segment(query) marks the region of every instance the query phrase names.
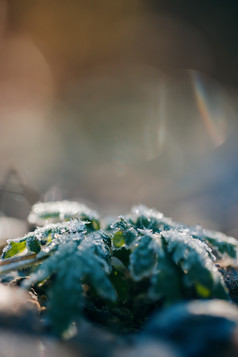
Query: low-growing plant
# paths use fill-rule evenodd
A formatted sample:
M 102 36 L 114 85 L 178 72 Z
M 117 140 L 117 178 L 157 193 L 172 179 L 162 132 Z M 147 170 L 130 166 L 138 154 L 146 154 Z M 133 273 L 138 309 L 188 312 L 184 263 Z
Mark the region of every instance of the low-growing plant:
M 62 334 L 76 321 L 83 316 L 109 327 L 123 331 L 136 331 L 155 308 L 166 306 L 183 299 L 205 299 L 212 298 L 229 299 L 229 293 L 216 263 L 225 259 L 236 265 L 237 261 L 238 244 L 236 240 L 221 233 L 204 230 L 201 226 L 194 227 L 182 225 L 173 221 L 157 211 L 141 206 L 134 207 L 129 215 L 117 217 L 112 224 L 106 226 L 96 213 L 85 206 L 74 202 L 63 201 L 51 203 L 39 203 L 33 206 L 29 219 L 30 225 L 42 225 L 22 238 L 9 240 L 3 252 L 0 267 L 3 281 L 10 278 L 8 273 L 18 270 L 20 275 L 24 277 L 22 286 L 29 289 L 34 288 L 44 308 L 43 313 L 44 320 L 55 333 Z

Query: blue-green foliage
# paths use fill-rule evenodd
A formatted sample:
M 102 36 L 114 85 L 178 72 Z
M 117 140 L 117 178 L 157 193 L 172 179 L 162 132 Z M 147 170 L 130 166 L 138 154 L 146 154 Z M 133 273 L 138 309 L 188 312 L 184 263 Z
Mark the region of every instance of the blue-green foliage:
M 189 226 L 178 223 L 171 220 L 171 218 L 164 217 L 163 214 L 152 209 L 150 209 L 144 206 L 134 206 L 131 213 L 124 217 L 124 222 L 126 221 L 130 226 L 136 229 L 150 229 L 155 233 L 159 233 L 165 231 L 172 230 L 181 231 L 188 230 L 188 233 L 194 238 L 204 242 L 207 246 L 211 248 L 214 255 L 220 259 L 226 257 L 226 258 L 237 259 L 238 249 L 237 241 L 234 237 L 229 237 L 219 232 L 216 232 L 203 229 L 201 226 Z
M 3 259 L 34 253 L 39 260 L 42 256 L 42 261 L 30 274 L 30 279 L 26 280 L 25 286 L 44 286 L 48 299 L 46 305 L 47 317 L 56 333 L 61 333 L 82 313 L 88 298 L 88 291 L 91 299 L 100 299 L 109 310 L 113 311 L 113 306 L 123 306 L 129 309 L 133 304 L 133 300 L 142 295 L 147 299 L 148 304 L 160 303 L 166 305 L 185 298 L 217 298 L 228 299 L 228 293 L 221 275 L 214 263 L 218 259 L 228 258 L 237 263 L 237 243 L 235 239 L 219 233 L 204 230 L 200 227 L 189 227 L 175 222 L 156 211 L 142 206 L 134 207 L 127 216 L 120 217 L 109 227 L 103 230 L 98 230 L 101 225 L 97 214 L 86 207 L 73 202 L 71 207 L 69 202 L 51 204 L 45 203 L 34 206 L 30 218 L 31 223 L 54 221 L 60 222 L 53 224 L 47 224 L 22 238 L 9 241 L 2 255 Z
M 218 271 L 214 264 L 215 257 L 210 247 L 206 244 L 206 240 L 202 241 L 202 237 L 196 238 L 193 236 L 188 228 L 163 217 L 163 215 L 147 208 L 140 207 L 133 209 L 132 214 L 118 220 L 113 226 L 115 230 L 112 240 L 116 250 L 124 249 L 129 250 L 130 254 L 128 269 L 133 280 L 138 281 L 148 277 L 150 280 L 150 286 L 148 292 L 149 297 L 153 299 L 164 298 L 166 303 L 179 299 L 183 296 L 205 298 L 210 298 L 214 297 L 227 298 L 227 292 L 221 275 Z M 120 244 L 115 244 L 115 237 L 121 236 Z M 232 244 L 237 250 L 237 242 L 235 247 L 233 240 Z M 166 221 L 166 230 L 164 230 L 164 225 Z M 231 242 L 224 242 L 229 246 Z M 133 231 L 133 239 L 131 237 Z M 229 251 L 224 253 L 229 254 Z
M 49 258 L 43 261 L 36 273 L 32 274 L 31 279 L 26 281 L 27 286 L 35 285 L 43 282 L 53 276 L 54 276 L 49 293 L 49 299 L 47 305 L 48 316 L 53 325 L 55 331 L 61 333 L 74 320 L 75 316 L 79 315 L 84 302 L 84 296 L 83 285 L 86 281 L 93 287 L 98 295 L 104 299 L 112 302 L 116 300 L 116 294 L 113 286 L 108 276 L 111 272 L 110 257 L 110 252 L 101 235 L 100 232 L 86 234 L 81 232 L 77 237 L 73 238 L 65 236 L 61 240 L 55 249 L 54 254 L 50 255 Z

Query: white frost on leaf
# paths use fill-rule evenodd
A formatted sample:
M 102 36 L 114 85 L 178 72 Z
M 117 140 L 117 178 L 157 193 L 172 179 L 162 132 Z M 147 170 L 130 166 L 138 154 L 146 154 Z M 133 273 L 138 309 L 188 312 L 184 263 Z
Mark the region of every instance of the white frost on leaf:
M 76 218 L 81 219 L 85 217 L 92 220 L 98 220 L 99 218 L 97 212 L 92 210 L 85 205 L 77 202 L 72 201 L 68 201 L 64 201 L 48 202 L 41 202 L 37 203 L 33 206 L 28 218 L 29 223 L 35 225 L 40 226 L 51 223 L 59 222 L 67 220 Z
M 205 243 L 194 238 L 190 235 L 188 230 L 186 230 L 179 232 L 175 230 L 171 230 L 169 231 L 160 233 L 167 243 L 167 251 L 171 254 L 172 258 L 176 265 L 179 265 L 185 275 L 184 280 L 185 285 L 190 286 L 194 286 L 198 289 L 206 289 L 211 292 L 209 296 L 214 292 L 223 290 L 225 296 L 225 285 L 222 276 L 219 272 L 213 261 L 211 251 Z

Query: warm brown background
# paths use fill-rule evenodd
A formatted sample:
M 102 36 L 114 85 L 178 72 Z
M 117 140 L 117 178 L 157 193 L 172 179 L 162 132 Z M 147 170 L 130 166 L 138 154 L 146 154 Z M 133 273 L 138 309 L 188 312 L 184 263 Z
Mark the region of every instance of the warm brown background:
M 88 1 L 70 0 L 14 0 L 8 1 L 0 0 L 0 178 L 2 183 L 9 169 L 14 167 L 21 176 L 25 184 L 41 194 L 47 192 L 46 199 L 71 198 L 81 199 L 89 202 L 104 213 L 110 214 L 123 212 L 135 203 L 144 203 L 152 206 L 179 220 L 189 223 L 201 223 L 209 227 L 221 229 L 236 235 L 238 226 L 238 182 L 236 130 L 238 70 L 237 72 L 238 44 L 237 6 L 235 2 L 205 1 L 194 2 L 188 1 L 92 0 Z M 30 206 L 22 199 L 21 195 L 5 194 L 1 204 L 2 213 L 25 217 Z M 14 191 L 20 182 L 17 178 L 10 188 Z

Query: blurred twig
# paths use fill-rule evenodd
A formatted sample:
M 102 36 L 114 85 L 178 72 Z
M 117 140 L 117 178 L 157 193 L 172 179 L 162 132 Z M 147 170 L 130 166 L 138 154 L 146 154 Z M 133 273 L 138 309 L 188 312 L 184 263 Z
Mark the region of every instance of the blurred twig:
M 40 194 L 35 190 L 28 186 L 24 184 L 22 179 L 19 173 L 15 168 L 10 168 L 7 172 L 4 180 L 2 185 L 0 185 L 0 205 L 2 209 L 5 193 L 9 193 L 13 195 L 20 195 L 31 205 L 32 205 L 37 201 L 40 199 Z M 13 185 L 13 180 L 15 180 L 15 182 Z

